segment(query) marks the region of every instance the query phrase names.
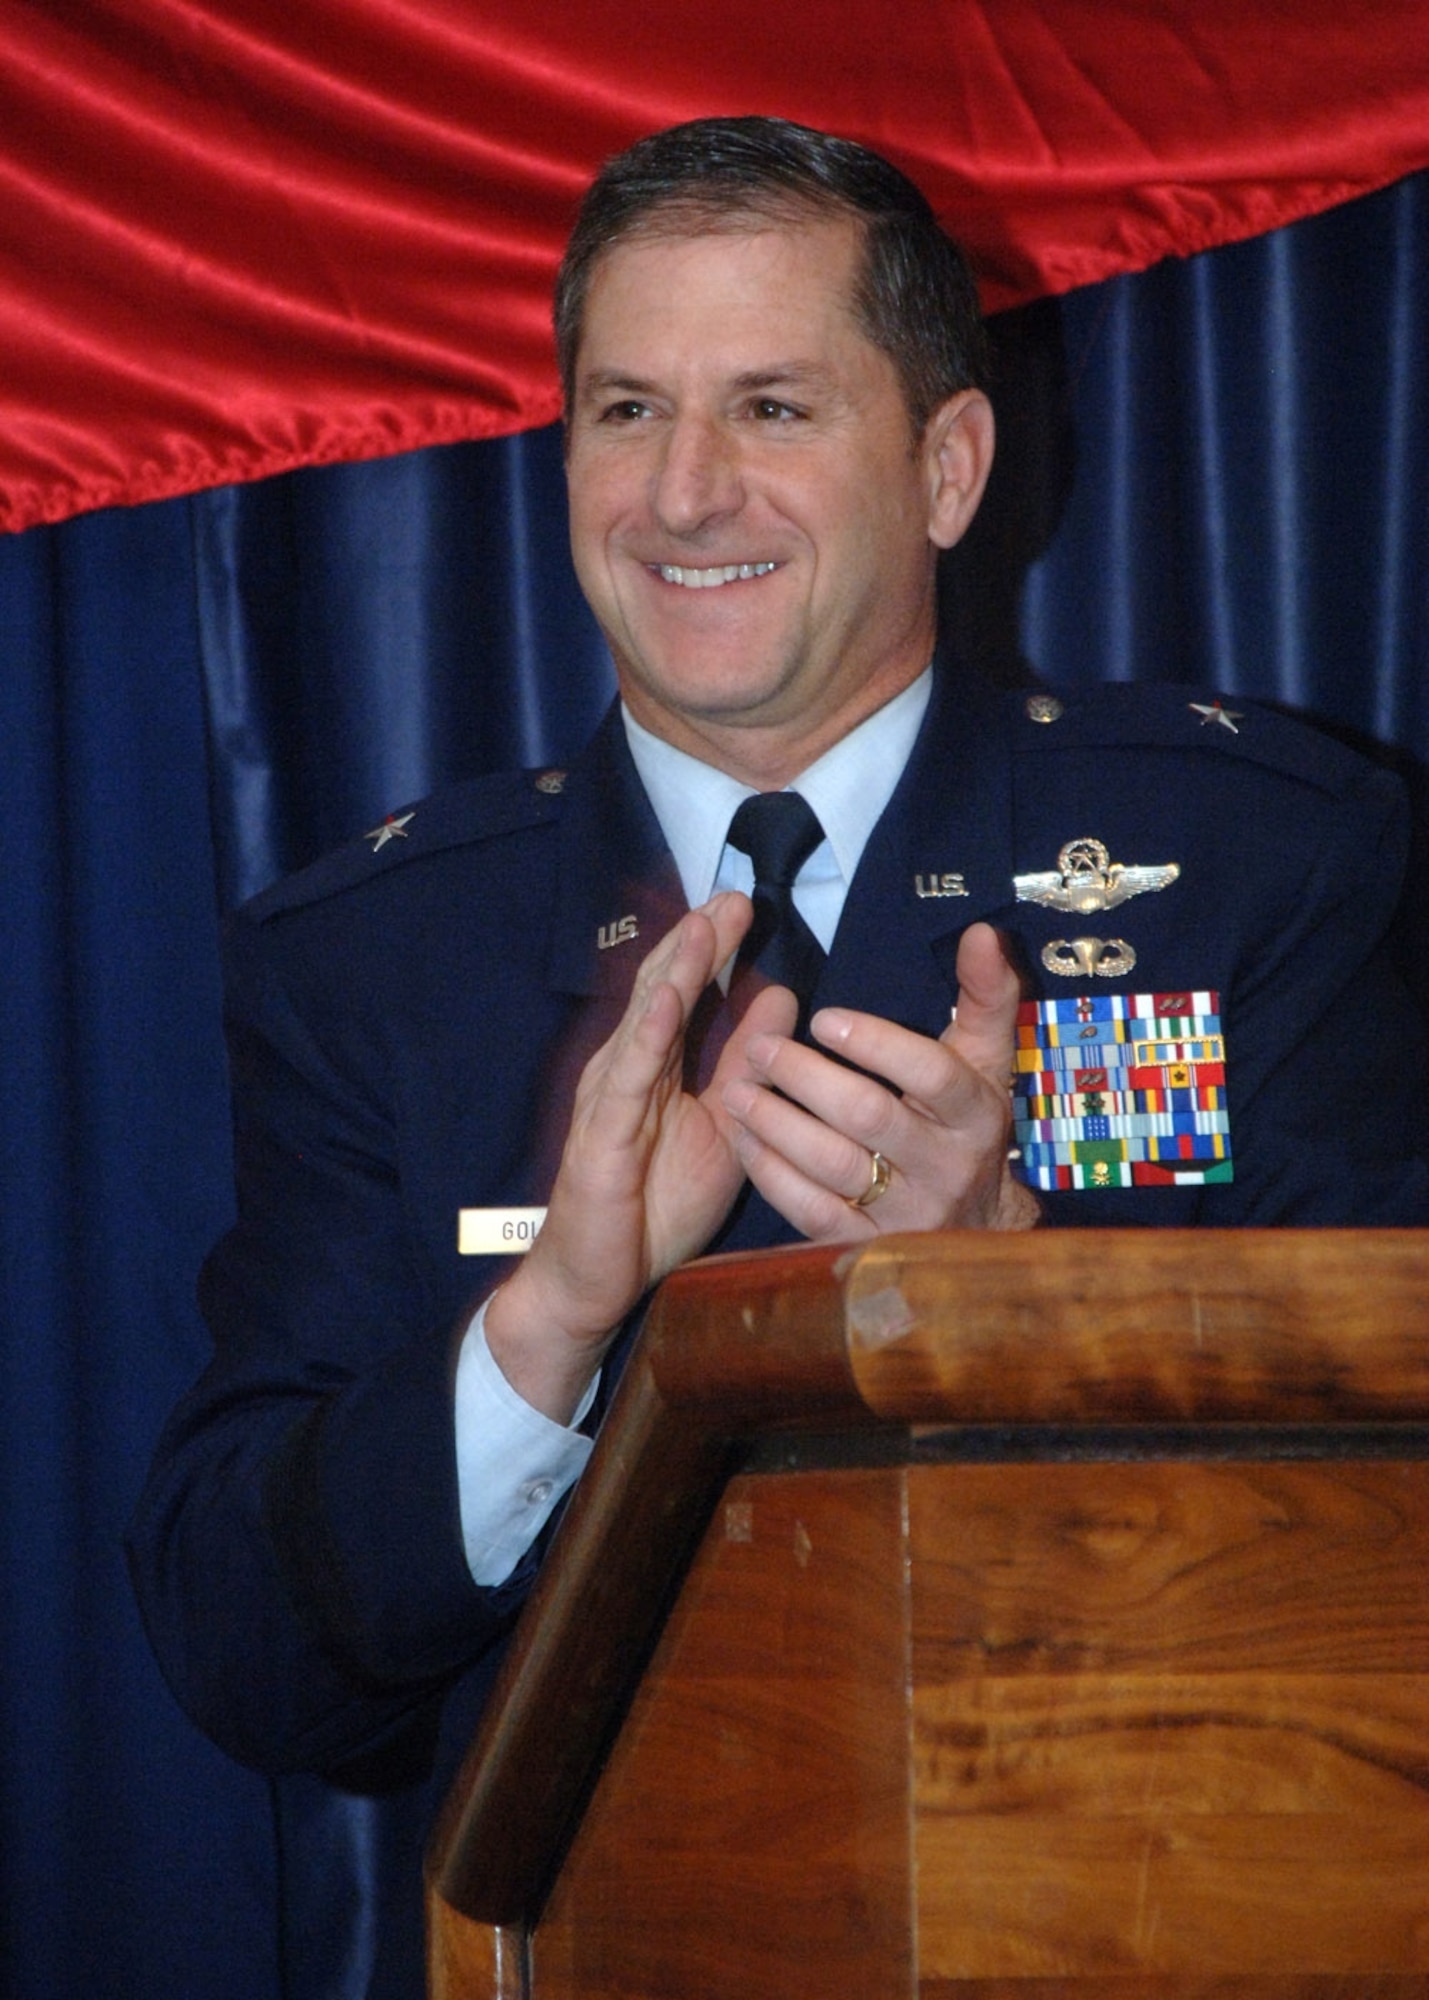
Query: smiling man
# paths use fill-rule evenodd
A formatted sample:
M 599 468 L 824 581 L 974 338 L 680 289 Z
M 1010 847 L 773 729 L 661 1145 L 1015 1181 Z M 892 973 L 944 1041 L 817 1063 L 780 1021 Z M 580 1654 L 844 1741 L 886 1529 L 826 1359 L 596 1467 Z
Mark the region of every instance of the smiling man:
M 778 792 L 809 771 L 833 829 L 845 825 L 841 794 L 862 794 L 853 846 L 892 791 L 923 704 L 885 713 L 927 676 L 936 629 L 935 562 L 972 521 L 992 462 L 994 426 L 970 281 L 913 189 L 858 150 L 755 122 L 661 138 L 626 163 L 645 173 L 661 147 L 723 147 L 731 167 L 773 143 L 861 173 L 884 209 L 920 224 L 945 282 L 944 317 L 925 330 L 915 392 L 859 310 L 871 258 L 867 219 L 804 189 L 750 182 L 741 204 L 703 177 L 590 254 L 600 208 L 573 240 L 556 313 L 564 336 L 572 548 L 579 578 L 611 647 L 635 757 L 675 853 L 704 825 L 706 866 L 683 881 L 705 917 L 686 921 L 641 971 L 634 1009 L 586 1088 L 542 1239 L 485 1316 L 484 1334 L 507 1379 L 551 1416 L 570 1415 L 604 1346 L 649 1284 L 713 1240 L 738 1190 L 728 1170 L 742 1167 L 782 1216 L 810 1238 L 856 1234 L 879 1226 L 1030 1226 L 1037 1206 L 1007 1167 L 1017 981 L 991 931 L 973 926 L 962 951 L 962 1018 L 937 1039 L 843 1010 L 819 1015 L 814 1036 L 893 1087 L 879 1087 L 787 1039 L 794 1018 L 778 993 L 760 998 L 726 1051 L 718 1086 L 695 1103 L 673 1088 L 686 1020 L 742 932 L 746 909 L 706 899 L 722 878 L 707 864 L 745 794 Z M 652 1227 L 645 1196 L 666 1155 L 687 1193 L 686 1147 L 664 1142 L 663 1118 L 697 1127 L 720 1167 L 707 1203 L 667 1247 Z M 616 1268 L 604 1199 L 617 1161 L 627 1163 L 630 1234 L 647 1249 L 607 1291 L 596 1274 Z M 891 1166 L 879 1218 L 853 1205 L 874 1183 L 874 1155 Z M 753 876 L 730 847 L 725 878 L 751 889 Z M 855 874 L 855 853 L 834 864 L 834 900 Z M 901 754 L 880 759 L 879 733 L 901 741 Z M 557 1327 L 570 1332 L 576 1361 L 552 1339 Z M 690 805 L 708 784 L 710 810 Z
M 934 623 L 932 557 L 956 541 L 974 513 L 992 457 L 992 411 L 983 392 L 969 387 L 954 394 L 915 432 L 895 365 L 860 329 L 850 305 L 864 246 L 854 222 L 787 219 L 688 238 L 628 241 L 602 259 L 587 294 L 567 436 L 573 545 L 579 578 L 613 649 L 627 708 L 648 730 L 761 789 L 781 787 L 923 672 L 931 655 Z
M 863 148 L 771 119 L 707 120 L 649 138 L 607 166 L 585 203 L 557 288 L 574 556 L 615 660 L 621 699 L 575 768 L 485 780 L 419 806 L 240 912 L 230 934 L 229 1013 L 237 1112 L 239 1213 L 202 1280 L 216 1356 L 165 1432 L 132 1538 L 135 1573 L 156 1647 L 179 1697 L 224 1748 L 265 1770 L 318 1775 L 374 1801 L 364 1914 L 324 1940 L 342 1994 L 420 1994 L 420 1848 L 652 1287 L 698 1253 L 917 1227 L 1429 1221 L 1417 1027 L 1381 951 L 1404 860 L 1403 804 L 1383 774 L 1289 721 L 1167 688 L 997 694 L 935 653 L 935 563 L 976 514 L 995 440 L 974 291 L 961 257 L 907 179 Z M 386 1004 L 391 962 L 404 967 L 404 1007 Z

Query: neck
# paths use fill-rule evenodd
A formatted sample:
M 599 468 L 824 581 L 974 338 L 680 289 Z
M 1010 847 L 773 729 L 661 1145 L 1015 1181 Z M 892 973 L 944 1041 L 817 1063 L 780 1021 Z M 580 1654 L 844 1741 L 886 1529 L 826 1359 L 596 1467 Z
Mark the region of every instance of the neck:
M 638 687 L 622 687 L 622 697 L 632 717 L 653 735 L 759 792 L 785 789 L 838 742 L 913 683 L 926 667 L 926 658 L 897 676 L 882 677 L 861 689 L 857 697 L 820 721 L 800 720 L 799 724 L 728 724 L 716 718 L 673 712 L 649 701 Z

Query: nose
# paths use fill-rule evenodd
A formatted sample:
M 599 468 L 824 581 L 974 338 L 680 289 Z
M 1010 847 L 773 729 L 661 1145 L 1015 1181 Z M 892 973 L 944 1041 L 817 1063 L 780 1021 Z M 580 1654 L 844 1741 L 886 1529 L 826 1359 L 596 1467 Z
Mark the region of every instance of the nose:
M 737 443 L 722 425 L 706 416 L 680 415 L 671 423 L 655 478 L 653 509 L 662 527 L 671 534 L 687 537 L 739 510 L 744 500 L 744 487 Z

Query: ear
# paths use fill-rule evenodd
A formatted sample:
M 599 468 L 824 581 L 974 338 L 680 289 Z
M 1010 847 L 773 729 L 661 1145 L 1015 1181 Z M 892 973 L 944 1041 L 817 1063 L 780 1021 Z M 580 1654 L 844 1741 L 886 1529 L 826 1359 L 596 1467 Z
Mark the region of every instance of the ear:
M 934 412 L 926 426 L 921 450 L 929 484 L 929 539 L 939 549 L 951 548 L 964 535 L 980 504 L 995 453 L 995 419 L 987 396 L 974 388 L 957 393 Z

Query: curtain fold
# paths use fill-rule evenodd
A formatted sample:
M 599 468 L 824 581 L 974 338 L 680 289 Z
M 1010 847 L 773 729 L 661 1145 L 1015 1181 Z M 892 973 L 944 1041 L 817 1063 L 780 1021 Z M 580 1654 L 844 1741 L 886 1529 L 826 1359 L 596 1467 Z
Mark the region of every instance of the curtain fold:
M 1075 404 L 1078 476 L 1053 546 L 1030 574 L 1023 624 L 1026 650 L 1045 671 L 1086 678 L 1196 678 L 1318 712 L 1386 742 L 1422 743 L 1429 714 L 1429 580 L 1424 534 L 1429 515 L 1429 462 L 1423 445 L 1429 402 L 1429 177 L 1421 175 L 1305 226 L 1068 297 L 1059 313 Z
M 736 0 L 707 15 L 650 7 L 615 20 L 592 0 L 148 0 L 11 0 L 0 28 L 0 352 L 0 529 L 319 464 L 537 427 L 558 413 L 547 314 L 551 278 L 580 193 L 602 158 L 655 127 L 711 112 L 776 112 L 868 140 L 909 169 L 971 252 L 990 306 L 1006 306 L 1269 230 L 1429 164 L 1429 43 L 1420 0 L 1260 0 L 997 0 L 918 0 L 874 16 L 846 0 L 801 0 L 797 12 Z
M 445 782 L 474 772 L 568 758 L 586 740 L 614 689 L 608 654 L 570 574 L 559 432 L 550 427 L 524 437 L 296 473 L 265 485 L 193 495 L 194 567 L 214 773 L 214 819 L 221 895 L 230 904 Z

